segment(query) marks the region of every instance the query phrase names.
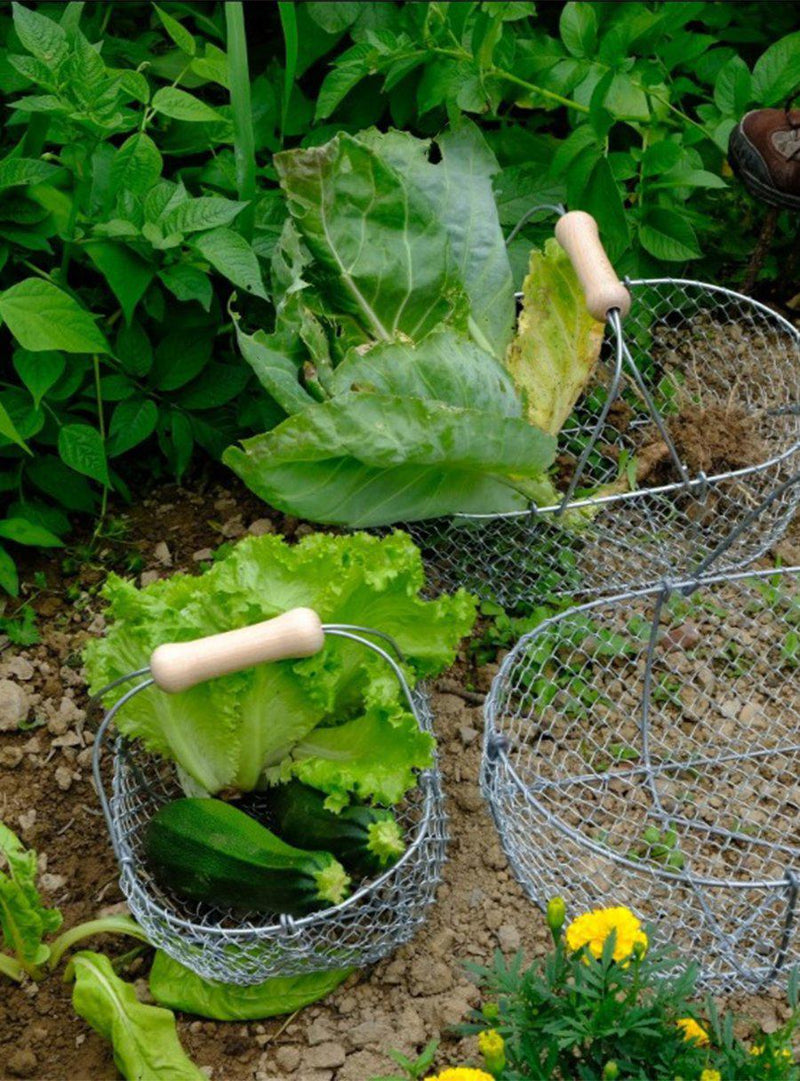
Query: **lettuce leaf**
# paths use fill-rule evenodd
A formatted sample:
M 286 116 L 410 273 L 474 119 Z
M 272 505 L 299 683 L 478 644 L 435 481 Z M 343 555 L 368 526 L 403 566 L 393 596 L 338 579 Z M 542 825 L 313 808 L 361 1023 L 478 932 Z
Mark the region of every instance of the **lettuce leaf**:
M 464 591 L 432 601 L 420 599 L 424 578 L 420 554 L 407 535 L 399 532 L 387 537 L 310 535 L 293 547 L 274 535 L 245 539 L 201 577 L 178 574 L 141 589 L 113 575 L 104 588 L 110 625 L 106 637 L 88 643 L 84 657 L 92 693 L 118 677 L 147 664 L 153 648 L 165 641 L 185 641 L 267 619 L 296 606 L 314 607 L 324 622 L 372 626 L 395 637 L 407 659 L 410 682 L 436 674 L 452 662 L 458 643 L 474 623 L 475 601 Z M 130 738 L 139 738 L 152 751 L 173 760 L 209 793 L 227 789 L 250 790 L 264 783 L 264 771 L 277 766 L 320 725 L 329 731 L 377 711 L 385 722 L 388 747 L 373 746 L 375 757 L 390 756 L 399 779 L 392 791 L 409 785 L 410 769 L 430 763 L 431 743 L 409 738 L 403 723 L 408 716 L 399 689 L 384 661 L 359 644 L 330 636 L 323 650 L 313 657 L 267 664 L 208 682 L 171 696 L 152 687 L 138 694 L 118 715 L 119 730 Z M 368 754 L 349 771 L 354 789 L 377 791 Z M 108 694 L 107 703 L 121 697 L 124 687 Z M 381 792 L 391 783 L 383 777 Z
M 0 867 L 5 860 L 5 870 L 0 870 L 0 926 L 5 947 L 11 951 L 12 957 L 0 956 L 0 969 L 15 979 L 21 979 L 24 972 L 36 976 L 38 968 L 49 958 L 50 949 L 43 941 L 45 936 L 59 928 L 63 919 L 59 910 L 45 908 L 36 889 L 37 859 L 35 850 L 25 848 L 15 834 L 0 822 Z
M 530 423 L 545 432 L 557 436 L 592 377 L 598 360 L 605 328 L 588 313 L 584 294 L 569 258 L 555 239 L 547 240 L 543 250 L 534 249 L 531 253 L 529 272 L 523 284 L 523 304 L 516 337 L 509 348 L 506 365 L 525 399 L 527 416 Z
M 222 1021 L 255 1020 L 292 1013 L 328 995 L 347 978 L 354 969 L 341 969 L 290 977 L 274 977 L 256 985 L 241 986 L 203 979 L 161 951 L 157 949 L 149 977 L 149 988 L 154 998 L 160 1005 L 204 1017 Z
M 126 1081 L 144 1081 L 147 1077 L 164 1081 L 206 1081 L 206 1075 L 192 1063 L 184 1051 L 178 1038 L 174 1014 L 169 1009 L 139 1003 L 134 987 L 117 977 L 108 956 L 82 950 L 71 958 L 64 979 L 75 978 L 72 999 L 74 1008 L 97 1032 L 112 1044 L 115 1064 Z

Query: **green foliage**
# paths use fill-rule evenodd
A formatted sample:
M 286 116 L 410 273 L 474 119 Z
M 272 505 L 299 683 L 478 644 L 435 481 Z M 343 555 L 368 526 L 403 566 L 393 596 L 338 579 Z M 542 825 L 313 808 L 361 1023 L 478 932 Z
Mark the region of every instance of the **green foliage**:
M 108 489 L 128 498 L 129 482 L 142 474 L 142 453 L 154 474 L 184 476 L 196 445 L 216 457 L 235 434 L 264 427 L 264 410 L 245 393 L 250 376 L 232 348 L 226 304 L 233 289 L 245 295 L 241 303 L 268 311 L 259 255 L 274 241 L 276 208 L 270 190 L 255 188 L 255 152 L 276 149 L 280 116 L 270 82 L 263 74 L 250 86 L 240 36 L 234 64 L 226 57 L 224 9 L 134 3 L 120 10 L 101 5 L 5 5 L 0 21 L 0 64 L 6 119 L 0 140 L 0 317 L 5 349 L 10 358 L 0 389 L 0 483 L 8 517 L 0 523 L 3 545 L 59 545 L 75 514 L 103 511 Z M 0 586 L 14 595 L 19 590 L 12 548 L 0 547 Z M 255 119 L 248 132 L 242 118 L 240 69 L 244 66 L 248 110 Z
M 719 1072 L 713 1076 L 744 1081 L 774 1077 L 794 1081 L 800 1076 L 791 1051 L 791 1039 L 797 1023 L 797 972 L 789 980 L 788 994 L 791 1018 L 773 1034 L 753 1033 L 749 1047 L 734 1035 L 734 1014 L 721 1015 L 710 999 L 704 1005 L 705 1019 L 692 1001 L 698 972 L 694 964 L 687 967 L 651 941 L 648 951 L 623 963 L 614 962 L 615 934 L 609 934 L 599 959 L 584 948 L 574 953 L 567 948 L 559 926 L 553 930 L 554 949 L 527 967 L 520 953 L 508 961 L 498 953 L 491 967 L 469 966 L 488 1002 L 462 1030 L 468 1034 L 494 1029 L 504 1038 L 506 1067 L 496 1074 L 499 1081 L 617 1078 L 629 1081 L 668 1081 L 705 1078 L 704 1070 Z M 678 1022 L 688 1018 L 699 1025 L 708 1038 L 708 1043 L 687 1039 Z

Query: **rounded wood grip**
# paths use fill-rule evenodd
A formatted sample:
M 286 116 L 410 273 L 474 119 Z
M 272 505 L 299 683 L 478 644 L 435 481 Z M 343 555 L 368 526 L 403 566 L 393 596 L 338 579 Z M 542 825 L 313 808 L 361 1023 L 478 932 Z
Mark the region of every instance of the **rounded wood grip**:
M 322 649 L 325 638 L 320 617 L 310 608 L 295 608 L 269 620 L 245 627 L 183 643 L 169 643 L 158 646 L 150 656 L 150 669 L 155 684 L 168 693 L 180 692 L 206 680 L 247 668 L 260 663 L 309 656 Z
M 555 227 L 556 238 L 569 257 L 584 291 L 588 311 L 597 321 L 604 322 L 610 309 L 618 309 L 624 318 L 630 310 L 631 300 L 629 293 L 616 274 L 602 245 L 596 220 L 584 211 L 573 211 L 565 214 L 560 218 Z

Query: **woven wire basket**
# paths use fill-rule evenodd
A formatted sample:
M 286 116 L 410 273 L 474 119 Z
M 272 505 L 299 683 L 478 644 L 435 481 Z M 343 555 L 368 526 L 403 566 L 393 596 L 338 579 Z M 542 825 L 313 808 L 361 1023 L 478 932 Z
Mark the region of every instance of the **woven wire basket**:
M 372 964 L 414 936 L 433 901 L 445 859 L 447 827 L 440 776 L 437 764 L 418 775 L 418 783 L 395 813 L 408 847 L 401 858 L 380 876 L 360 884 L 343 903 L 301 918 L 236 912 L 183 900 L 162 888 L 152 876 L 144 854 L 145 836 L 149 820 L 162 805 L 185 795 L 175 765 L 145 752 L 138 742 L 116 737 L 111 798 L 106 798 L 100 765 L 104 736 L 118 711 L 134 695 L 154 683 L 147 668 L 128 677 L 147 677 L 118 700 L 107 713 L 95 739 L 95 781 L 120 869 L 120 886 L 133 915 L 153 945 L 204 978 L 240 985 L 256 984 L 274 976 L 290 976 Z M 402 661 L 399 649 L 387 635 L 361 627 L 323 626 L 325 634 L 350 638 L 384 657 L 397 678 L 409 707 L 423 731 L 433 731 L 429 699 L 423 688 L 410 689 L 394 656 L 364 635 L 382 638 Z
M 672 577 L 691 577 L 714 550 L 719 572 L 745 567 L 775 544 L 787 526 L 800 494 L 792 485 L 748 531 L 741 531 L 722 552 L 719 544 L 765 496 L 794 472 L 800 460 L 800 331 L 771 309 L 735 292 L 693 280 L 665 279 L 617 282 L 596 237 L 596 226 L 588 216 L 576 211 L 563 217 L 556 230 L 583 280 L 593 315 L 608 324 L 597 375 L 560 437 L 557 481 L 566 496 L 560 504 L 500 515 L 464 515 L 412 523 L 406 527 L 425 554 L 433 584 L 446 589 L 463 585 L 483 598 L 508 606 L 541 595 L 598 596 Z M 569 230 L 589 249 L 576 254 Z M 619 308 L 629 302 L 631 312 L 623 317 Z
M 553 895 L 565 898 L 570 918 L 597 906 L 626 905 L 678 950 L 701 964 L 701 984 L 715 991 L 760 989 L 800 960 L 800 940 L 795 932 L 800 862 L 800 567 L 633 591 L 564 611 L 523 637 L 505 659 L 487 698 L 482 787 L 515 875 L 534 902 L 542 908 Z

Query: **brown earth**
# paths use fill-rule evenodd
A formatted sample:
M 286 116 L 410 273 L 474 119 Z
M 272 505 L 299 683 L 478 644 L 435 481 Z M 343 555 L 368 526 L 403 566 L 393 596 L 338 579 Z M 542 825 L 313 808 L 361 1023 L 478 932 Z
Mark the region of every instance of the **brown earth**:
M 211 1022 L 180 1016 L 179 1035 L 191 1058 L 215 1081 L 364 1081 L 393 1071 L 387 1048 L 415 1054 L 433 1037 L 443 1034 L 439 1064 L 475 1061 L 475 1044 L 447 1033 L 479 999 L 462 966 L 465 961 L 489 962 L 496 947 L 508 953 L 522 946 L 530 956 L 543 951 L 547 941 L 542 919 L 512 877 L 478 787 L 482 717 L 480 701 L 497 667 L 491 664 L 474 673 L 463 657 L 455 673 L 440 681 L 433 700 L 453 837 L 438 901 L 424 930 L 408 945 L 369 970 L 352 977 L 329 998 L 293 1017 L 248 1024 Z M 102 605 L 94 593 L 110 566 L 123 567 L 131 556 L 142 558 L 142 581 L 197 566 L 219 543 L 248 533 L 279 530 L 296 537 L 311 527 L 273 515 L 243 490 L 209 481 L 192 491 L 166 487 L 125 514 L 126 531 L 69 575 L 62 574 L 60 554 L 37 564 L 48 584 L 28 591 L 39 617 L 42 643 L 22 650 L 7 644 L 0 655 L 0 680 L 8 680 L 21 691 L 27 731 L 3 731 L 0 740 L 0 817 L 39 853 L 42 891 L 47 902 L 61 907 L 67 928 L 120 904 L 115 865 L 91 780 L 92 729 L 80 667 L 80 649 L 88 636 L 103 633 Z M 0 1077 L 47 1081 L 102 1081 L 118 1077 L 108 1045 L 75 1015 L 60 970 L 39 984 L 4 985 L 0 1006 Z M 735 1001 L 737 1008 L 770 1031 L 787 1015 L 780 992 Z M 138 957 L 125 972 L 145 999 L 148 957 Z M 106 938 L 85 944 L 117 956 L 130 949 L 130 941 Z

